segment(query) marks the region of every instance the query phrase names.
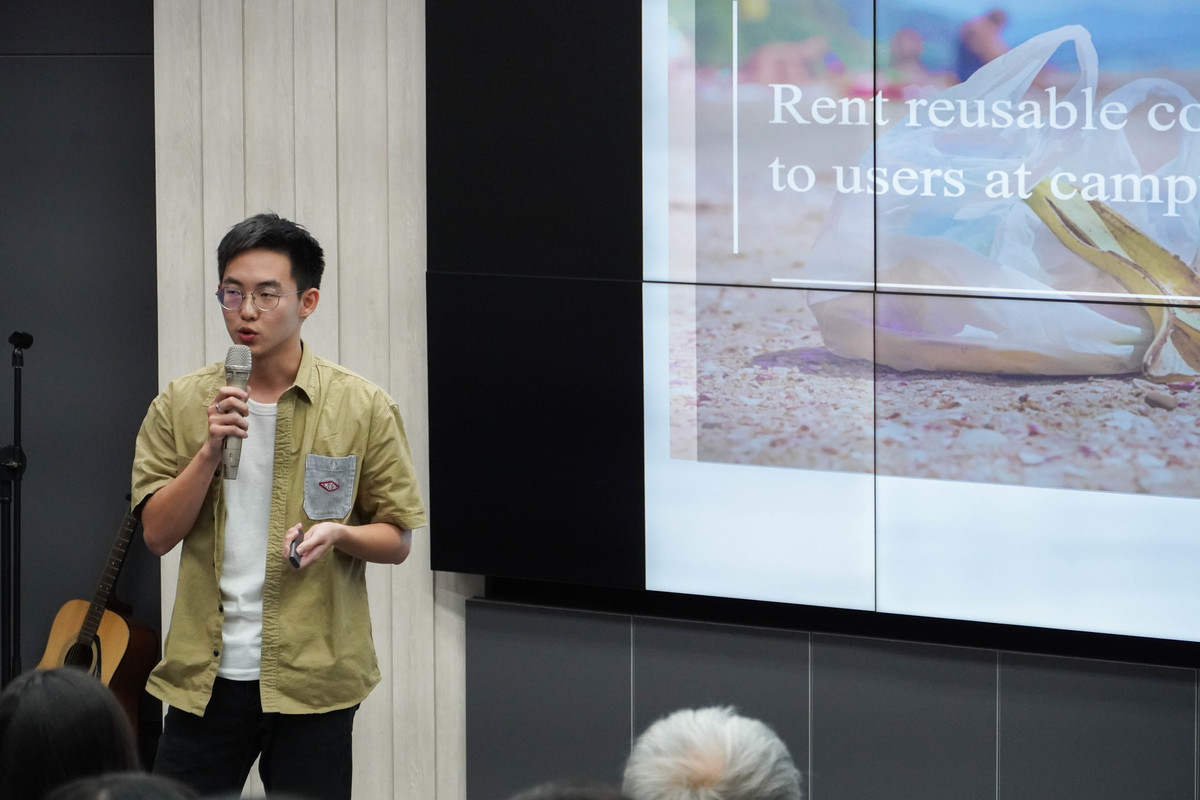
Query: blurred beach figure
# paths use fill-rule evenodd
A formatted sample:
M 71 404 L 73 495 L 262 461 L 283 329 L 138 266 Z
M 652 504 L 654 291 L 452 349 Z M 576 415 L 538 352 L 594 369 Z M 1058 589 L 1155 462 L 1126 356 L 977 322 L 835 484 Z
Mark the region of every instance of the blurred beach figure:
M 993 8 L 986 13 L 968 20 L 959 27 L 957 48 L 956 73 L 959 80 L 964 81 L 983 65 L 993 60 L 1010 49 L 1003 37 L 1003 31 L 1009 20 L 1007 12 L 999 8 Z
M 830 49 L 828 40 L 823 36 L 811 36 L 801 41 L 791 42 L 773 42 L 762 45 L 742 64 L 741 78 L 744 82 L 764 84 L 776 84 L 809 85 L 830 73 L 835 75 L 840 73 L 841 65 Z
M 925 42 L 921 33 L 911 27 L 902 27 L 891 36 L 888 42 L 888 62 L 877 78 L 877 87 L 888 99 L 903 99 L 930 95 L 953 84 L 956 77 L 951 73 L 929 69 L 923 61 Z

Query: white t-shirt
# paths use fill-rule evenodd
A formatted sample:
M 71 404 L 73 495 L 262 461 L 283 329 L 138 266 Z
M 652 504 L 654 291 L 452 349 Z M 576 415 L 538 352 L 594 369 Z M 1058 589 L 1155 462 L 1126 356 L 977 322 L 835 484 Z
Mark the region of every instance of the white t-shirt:
M 224 480 L 226 513 L 223 566 L 220 578 L 220 590 L 224 612 L 222 632 L 223 644 L 218 676 L 233 680 L 258 680 L 260 675 L 262 627 L 262 598 L 265 575 L 272 489 L 277 405 L 249 401 L 249 437 L 243 438 L 237 480 Z

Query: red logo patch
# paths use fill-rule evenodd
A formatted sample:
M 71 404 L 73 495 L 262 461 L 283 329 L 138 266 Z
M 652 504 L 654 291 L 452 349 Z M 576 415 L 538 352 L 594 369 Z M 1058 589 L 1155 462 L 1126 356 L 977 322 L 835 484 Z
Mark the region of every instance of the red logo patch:
M 336 482 L 332 480 L 329 480 L 318 483 L 322 488 L 328 492 L 333 492 L 340 488 L 340 485 Z

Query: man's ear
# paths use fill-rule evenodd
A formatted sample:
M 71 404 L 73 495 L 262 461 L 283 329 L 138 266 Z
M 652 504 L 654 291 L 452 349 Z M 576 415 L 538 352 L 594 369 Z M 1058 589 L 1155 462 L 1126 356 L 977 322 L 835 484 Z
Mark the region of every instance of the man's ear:
M 315 311 L 318 305 L 320 293 L 318 289 L 311 288 L 303 292 L 300 297 L 300 305 L 299 312 L 301 319 L 305 319 Z

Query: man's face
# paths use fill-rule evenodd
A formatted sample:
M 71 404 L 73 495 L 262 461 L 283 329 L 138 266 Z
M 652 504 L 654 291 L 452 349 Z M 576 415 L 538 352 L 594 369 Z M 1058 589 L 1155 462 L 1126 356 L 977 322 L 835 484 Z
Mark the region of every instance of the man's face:
M 245 296 L 241 307 L 235 310 L 223 309 L 225 323 L 232 342 L 249 346 L 255 363 L 299 349 L 301 322 L 316 308 L 319 292 L 313 288 L 297 294 L 297 285 L 292 277 L 290 260 L 286 255 L 269 250 L 255 249 L 240 254 L 228 263 L 220 288 L 241 290 Z M 267 305 L 263 295 L 278 295 L 278 305 L 270 311 L 262 311 L 257 305 Z

